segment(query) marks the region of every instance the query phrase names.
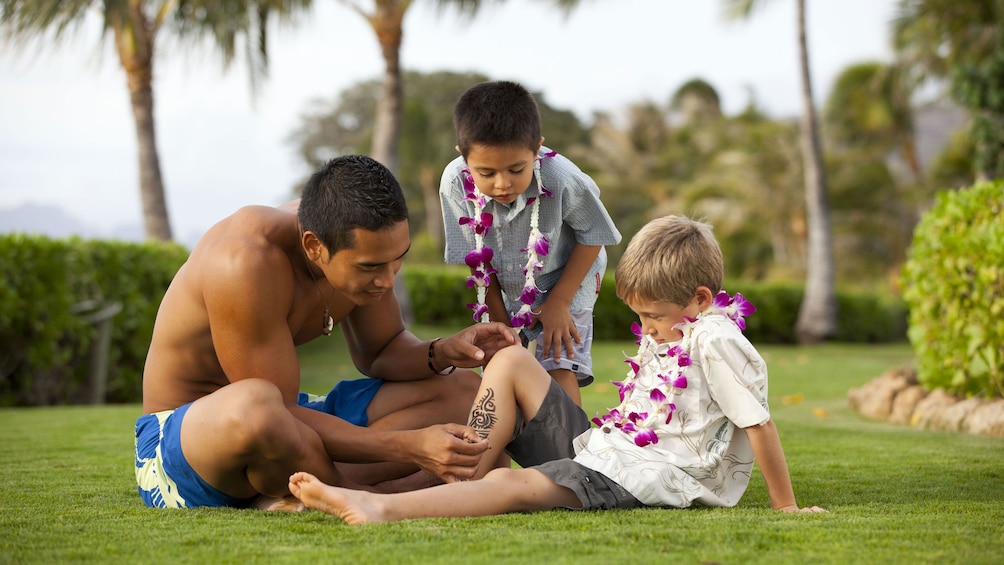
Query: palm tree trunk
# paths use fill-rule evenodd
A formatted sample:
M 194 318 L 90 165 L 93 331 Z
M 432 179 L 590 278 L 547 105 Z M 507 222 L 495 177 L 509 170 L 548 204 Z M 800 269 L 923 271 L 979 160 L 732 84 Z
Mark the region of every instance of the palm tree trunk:
M 374 120 L 374 131 L 371 152 L 372 157 L 386 166 L 392 173 L 396 173 L 398 157 L 398 144 L 400 136 L 403 92 L 401 84 L 400 51 L 403 35 L 402 24 L 404 14 L 410 4 L 410 0 L 377 0 L 374 15 L 367 17 L 377 36 L 385 64 L 381 96 L 377 102 Z M 415 317 L 410 295 L 402 270 L 397 274 L 394 289 L 395 296 L 399 304 L 403 320 L 407 324 L 414 323 Z
M 154 32 L 141 7 L 141 2 L 131 1 L 129 9 L 130 23 L 113 23 L 117 51 L 122 66 L 126 74 L 136 132 L 139 166 L 140 191 L 146 238 L 151 240 L 170 241 L 172 237 L 156 143 L 153 107 L 152 70 Z
M 419 181 L 422 191 L 426 214 L 426 228 L 432 242 L 437 249 L 442 249 L 444 242 L 444 229 L 438 184 L 439 178 L 438 171 L 427 164 L 420 166 Z
M 836 334 L 836 306 L 832 241 L 827 190 L 816 116 L 812 94 L 805 26 L 805 0 L 797 0 L 797 9 L 800 65 L 803 103 L 802 126 L 800 134 L 805 180 L 808 238 L 805 294 L 801 304 L 795 330 L 799 343 L 816 343 Z
M 400 65 L 400 50 L 403 36 L 402 23 L 404 13 L 410 2 L 378 1 L 375 13 L 368 19 L 376 34 L 385 64 L 381 96 L 377 103 L 374 124 L 374 131 L 371 151 L 372 157 L 382 163 L 393 172 L 396 172 L 398 156 L 398 141 L 400 136 L 403 92 Z

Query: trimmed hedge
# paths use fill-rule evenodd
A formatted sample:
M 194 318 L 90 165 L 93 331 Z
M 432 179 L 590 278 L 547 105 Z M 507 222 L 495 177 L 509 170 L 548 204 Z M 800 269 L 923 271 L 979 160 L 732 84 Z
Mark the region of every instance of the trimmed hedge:
M 904 296 L 910 308 L 909 338 L 918 358 L 918 380 L 927 389 L 943 388 L 956 395 L 1004 396 L 1004 179 L 976 184 L 968 189 L 944 191 L 938 194 L 934 207 L 927 212 L 917 226 L 904 270 Z
M 77 239 L 51 240 L 41 236 L 0 235 L 0 406 L 70 404 L 87 402 L 91 350 L 97 332 L 74 307 L 82 302 L 119 303 L 124 307 L 113 319 L 106 402 L 138 402 L 141 398 L 143 368 L 157 310 L 172 277 L 188 257 L 188 250 L 177 244 L 141 243 Z M 474 300 L 474 292 L 466 287 L 467 268 L 452 266 L 406 265 L 403 271 L 416 319 L 422 324 L 461 327 L 473 322 L 466 304 Z M 839 293 L 838 340 L 858 342 L 887 342 L 905 339 L 906 309 L 901 301 L 865 294 Z M 747 335 L 756 343 L 795 343 L 794 325 L 802 295 L 800 284 L 758 284 L 735 282 L 726 286 L 730 292 L 742 292 L 759 310 L 748 321 Z M 637 317 L 615 296 L 612 270 L 604 279 L 595 310 L 595 340 L 633 340 L 630 327 Z
M 86 312 L 77 312 L 75 307 L 88 300 L 100 305 L 118 302 L 123 308 L 113 319 L 106 396 L 107 402 L 135 402 L 141 398 L 142 372 L 157 309 L 172 278 L 188 256 L 188 250 L 178 244 L 132 243 L 71 238 L 58 240 L 20 234 L 0 234 L 0 405 L 39 405 L 80 403 L 88 399 L 91 347 L 96 335 L 96 328 L 85 320 Z
M 461 326 L 473 322 L 466 304 L 474 301 L 474 292 L 466 287 L 467 268 L 460 266 L 430 267 L 407 264 L 403 271 L 412 299 L 416 320 L 422 323 Z M 835 341 L 874 343 L 905 341 L 907 312 L 903 300 L 877 296 L 870 293 L 838 291 L 838 333 Z M 747 320 L 746 334 L 753 343 L 797 344 L 794 328 L 803 293 L 802 285 L 790 283 L 753 283 L 736 281 L 727 283 L 726 288 L 731 293 L 740 292 L 757 307 L 757 312 Z M 611 270 L 604 278 L 595 309 L 594 340 L 632 340 L 630 325 L 637 320 L 633 312 L 616 297 L 613 275 Z

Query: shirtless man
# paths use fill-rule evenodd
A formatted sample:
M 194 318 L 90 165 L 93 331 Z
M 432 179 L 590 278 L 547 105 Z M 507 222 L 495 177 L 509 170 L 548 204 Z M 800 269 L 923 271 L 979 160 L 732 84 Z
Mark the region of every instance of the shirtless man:
M 410 245 L 406 203 L 398 183 L 387 169 L 368 157 L 352 156 L 333 159 L 309 179 L 300 201 L 273 208 L 249 205 L 209 229 L 174 278 L 159 309 L 143 376 L 143 413 L 136 425 L 136 478 L 142 500 L 154 507 L 247 506 L 288 496 L 288 478 L 293 471 L 307 470 L 331 484 L 367 486 L 422 470 L 445 483 L 472 477 L 487 446 L 464 422 L 480 381 L 475 372 L 453 368 L 483 366 L 498 349 L 519 342 L 513 330 L 501 324 L 478 324 L 446 338 L 424 343 L 405 329 L 392 285 Z M 333 390 L 326 402 L 304 403 L 295 347 L 329 333 L 333 324 L 340 324 L 354 364 L 368 379 L 347 382 L 348 391 Z M 333 461 L 356 463 L 390 462 L 379 465 L 336 465 Z

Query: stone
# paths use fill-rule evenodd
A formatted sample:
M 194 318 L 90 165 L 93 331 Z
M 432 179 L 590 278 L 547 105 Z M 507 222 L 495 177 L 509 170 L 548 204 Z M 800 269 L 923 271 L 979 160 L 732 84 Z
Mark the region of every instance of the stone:
M 911 417 L 910 424 L 917 427 L 929 429 L 939 429 L 940 417 L 941 412 L 958 402 L 958 399 L 944 390 L 939 388 L 932 391 L 926 396 L 918 402 Z
M 972 397 L 954 403 L 943 410 L 931 419 L 937 429 L 958 432 L 964 430 L 963 426 L 966 419 L 971 413 L 985 402 L 982 398 Z
M 912 415 L 917 405 L 923 398 L 927 396 L 928 392 L 918 385 L 912 385 L 900 391 L 894 398 L 891 411 L 889 418 L 889 422 L 900 424 L 910 424 Z
M 848 394 L 848 400 L 851 407 L 865 417 L 880 420 L 887 420 L 892 410 L 893 400 L 897 393 L 910 385 L 910 369 L 890 369 L 881 376 L 858 388 L 851 389 Z
M 973 410 L 965 420 L 963 427 L 966 432 L 977 434 L 981 434 L 1004 437 L 1004 399 L 995 399 L 993 400 L 985 401 L 982 405 Z

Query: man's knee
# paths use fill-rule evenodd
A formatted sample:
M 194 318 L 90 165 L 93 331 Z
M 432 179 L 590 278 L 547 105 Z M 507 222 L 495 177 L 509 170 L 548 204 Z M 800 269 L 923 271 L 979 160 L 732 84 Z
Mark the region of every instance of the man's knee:
M 217 392 L 226 394 L 212 408 L 218 416 L 225 419 L 224 427 L 232 436 L 236 442 L 243 442 L 257 445 L 282 429 L 277 425 L 288 412 L 283 401 L 281 393 L 275 383 L 262 379 L 247 379 L 230 384 Z
M 442 396 L 451 401 L 457 400 L 465 404 L 467 408 L 473 402 L 481 383 L 481 377 L 475 372 L 468 370 L 457 370 L 452 374 L 444 377 L 444 382 L 441 383 L 443 392 Z

